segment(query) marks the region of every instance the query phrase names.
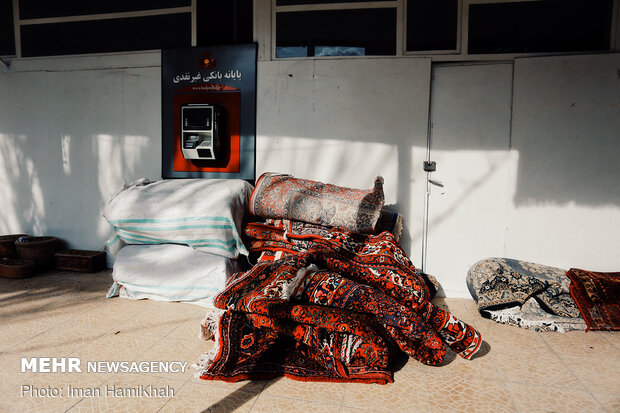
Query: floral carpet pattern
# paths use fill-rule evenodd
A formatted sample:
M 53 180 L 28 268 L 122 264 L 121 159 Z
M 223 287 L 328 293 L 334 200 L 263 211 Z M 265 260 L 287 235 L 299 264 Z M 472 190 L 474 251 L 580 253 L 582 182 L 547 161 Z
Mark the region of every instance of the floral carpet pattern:
M 589 330 L 620 330 L 620 272 L 609 273 L 595 272 L 572 268 L 566 274 L 571 281 L 570 292 L 587 324 Z
M 308 249 L 284 256 L 276 261 L 261 261 L 248 271 L 235 274 L 229 281 L 225 290 L 215 298 L 215 305 L 223 312 L 207 317 L 202 325 L 205 337 L 213 337 L 216 342 L 214 351 L 203 356 L 197 366 L 201 378 L 229 381 L 270 378 L 282 375 L 304 381 L 349 381 L 387 383 L 392 381 L 394 356 L 402 352 L 425 364 L 437 365 L 443 362 L 448 347 L 464 358 L 469 359 L 479 350 L 482 340 L 477 330 L 430 302 L 431 293 L 425 281 L 389 232 L 373 235 L 354 233 L 342 228 L 333 228 L 325 234 L 314 235 Z
M 469 290 L 477 304 L 481 314 L 503 324 L 513 325 L 538 331 L 553 331 L 584 330 L 586 325 L 569 291 L 570 280 L 566 275 L 566 271 L 562 269 L 540 264 L 506 258 L 488 258 L 480 261 L 471 266 L 466 279 Z
M 265 218 L 282 218 L 316 224 L 328 227 L 335 227 L 340 226 L 356 232 L 365 233 L 373 233 L 376 229 L 384 203 L 383 178 L 377 176 L 372 189 L 364 190 L 343 187 L 310 180 L 296 178 L 287 174 L 265 173 L 260 176 L 252 193 L 250 199 L 249 209 L 251 214 Z

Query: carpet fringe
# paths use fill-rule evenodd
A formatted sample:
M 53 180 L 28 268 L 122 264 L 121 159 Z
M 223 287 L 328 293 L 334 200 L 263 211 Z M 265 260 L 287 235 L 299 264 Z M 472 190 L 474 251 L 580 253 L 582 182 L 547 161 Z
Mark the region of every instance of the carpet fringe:
M 484 310 L 489 314 L 491 319 L 499 323 L 513 325 L 538 331 L 556 331 L 562 333 L 578 328 L 578 325 L 573 325 L 552 320 L 539 320 L 523 318 L 523 315 L 519 306 L 515 306 L 500 310 Z
M 219 353 L 221 345 L 219 332 L 220 326 L 220 322 L 226 310 L 216 309 L 211 309 L 205 316 L 201 323 L 199 337 L 204 340 L 208 340 L 213 339 L 215 343 L 213 348 L 199 357 L 198 361 L 191 366 L 196 370 L 195 377 L 200 377 L 205 374 Z

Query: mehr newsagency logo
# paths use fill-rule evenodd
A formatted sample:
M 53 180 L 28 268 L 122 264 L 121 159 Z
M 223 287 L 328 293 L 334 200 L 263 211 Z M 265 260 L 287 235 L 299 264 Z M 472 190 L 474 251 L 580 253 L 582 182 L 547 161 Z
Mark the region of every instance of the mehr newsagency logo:
M 31 358 L 21 357 L 21 372 L 46 373 L 160 373 L 185 373 L 188 362 L 184 361 L 89 361 L 84 364 L 79 357 L 35 357 Z M 150 384 L 125 387 L 113 385 L 106 385 L 102 387 L 81 387 L 69 385 L 62 387 L 47 386 L 41 387 L 24 384 L 21 388 L 21 397 L 138 397 L 142 398 L 159 397 L 174 397 L 175 389 L 169 386 L 158 387 Z

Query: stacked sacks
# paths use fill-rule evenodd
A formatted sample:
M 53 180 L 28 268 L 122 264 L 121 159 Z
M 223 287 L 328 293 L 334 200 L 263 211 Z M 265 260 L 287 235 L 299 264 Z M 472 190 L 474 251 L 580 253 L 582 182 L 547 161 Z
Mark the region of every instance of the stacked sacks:
M 253 186 L 243 180 L 209 179 L 187 179 L 152 181 L 143 179 L 128 186 L 113 197 L 106 206 L 104 216 L 113 227 L 114 233 L 108 243 L 108 251 L 114 260 L 113 269 L 114 284 L 107 295 L 136 299 L 147 298 L 165 301 L 185 301 L 211 307 L 213 297 L 222 290 L 228 277 L 241 268 L 239 255 L 249 255 L 240 235 Z

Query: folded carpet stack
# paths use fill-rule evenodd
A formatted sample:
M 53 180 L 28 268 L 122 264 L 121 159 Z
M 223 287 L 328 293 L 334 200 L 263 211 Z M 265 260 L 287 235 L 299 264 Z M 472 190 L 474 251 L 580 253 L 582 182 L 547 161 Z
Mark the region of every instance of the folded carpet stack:
M 261 254 L 258 263 L 248 271 L 235 274 L 213 302 L 219 310 L 208 313 L 200 327 L 204 339 L 214 338 L 216 344 L 213 350 L 203 355 L 195 366 L 201 379 L 235 381 L 246 379 L 264 379 L 284 375 L 298 380 L 385 383 L 393 382 L 393 357 L 402 352 L 426 364 L 435 365 L 442 363 L 448 347 L 467 360 L 479 350 L 482 340 L 476 330 L 430 302 L 432 282 L 417 271 L 397 242 L 397 237 L 389 231 L 376 232 L 383 205 L 382 179 L 377 179 L 373 189 L 367 191 L 353 190 L 277 174 L 267 174 L 260 177 L 250 199 L 250 210 L 264 219 L 245 226 L 250 252 Z
M 165 301 L 185 301 L 211 307 L 214 296 L 223 289 L 227 278 L 240 269 L 239 255 L 248 255 L 248 251 L 242 241 L 241 232 L 248 208 L 248 202 L 253 186 L 242 180 L 206 179 L 187 179 L 152 181 L 144 179 L 127 186 L 111 199 L 105 208 L 104 215 L 114 229 L 114 235 L 108 243 L 108 251 L 116 252 L 113 268 L 114 283 L 107 296 L 118 296 L 135 299 L 147 298 Z

